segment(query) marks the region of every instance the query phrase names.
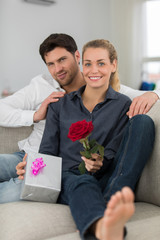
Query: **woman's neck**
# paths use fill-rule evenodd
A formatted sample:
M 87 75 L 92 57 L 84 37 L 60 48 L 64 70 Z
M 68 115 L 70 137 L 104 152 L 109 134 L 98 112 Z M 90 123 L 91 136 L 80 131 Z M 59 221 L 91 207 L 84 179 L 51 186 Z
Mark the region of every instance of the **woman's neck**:
M 87 84 L 86 87 L 82 95 L 82 99 L 84 106 L 89 110 L 87 111 L 92 112 L 95 106 L 99 103 L 104 101 L 106 94 L 107 89 L 103 88 L 104 89 L 100 88 L 99 89 L 97 88 L 90 88 Z

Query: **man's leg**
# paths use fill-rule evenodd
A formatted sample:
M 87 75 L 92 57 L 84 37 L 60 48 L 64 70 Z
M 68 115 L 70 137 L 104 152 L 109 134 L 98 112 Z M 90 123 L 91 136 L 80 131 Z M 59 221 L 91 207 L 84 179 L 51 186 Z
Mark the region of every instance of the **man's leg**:
M 20 197 L 21 189 L 22 180 L 17 179 L 19 178 L 14 178 L 13 180 L 13 178 L 8 181 L 7 181 L 0 183 L 0 204 L 5 203 L 11 202 L 20 201 Z
M 18 163 L 22 161 L 25 154 L 26 153 L 22 151 L 20 152 L 16 152 L 12 154 L 0 154 L 0 182 L 8 181 L 12 178 L 18 177 L 17 176 L 16 171 L 16 167 Z
M 144 167 L 151 154 L 153 148 L 155 136 L 155 131 L 154 124 L 152 120 L 149 116 L 145 115 L 137 115 L 131 119 L 126 127 L 126 129 L 119 149 L 114 160 L 113 166 L 112 173 L 107 183 L 107 185 L 104 191 L 104 195 L 107 202 L 112 195 L 116 192 L 120 190 L 125 186 L 129 186 L 134 192 L 137 181 L 138 181 Z

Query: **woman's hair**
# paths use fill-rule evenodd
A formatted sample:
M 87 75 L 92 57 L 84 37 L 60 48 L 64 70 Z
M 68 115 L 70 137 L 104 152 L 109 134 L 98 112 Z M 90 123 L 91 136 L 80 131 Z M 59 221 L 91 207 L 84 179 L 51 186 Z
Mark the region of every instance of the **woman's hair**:
M 111 63 L 116 59 L 118 62 L 118 58 L 117 53 L 113 45 L 107 40 L 101 39 L 96 39 L 98 40 L 93 40 L 87 43 L 83 46 L 82 53 L 82 62 L 83 60 L 84 54 L 87 49 L 90 48 L 102 48 L 107 50 L 109 54 L 109 58 Z M 117 67 L 115 72 L 111 74 L 110 80 L 110 84 L 115 91 L 119 91 L 120 87 L 120 82 L 118 73 L 118 69 Z
M 39 51 L 40 54 L 44 62 L 45 62 L 45 55 L 49 52 L 53 50 L 57 47 L 65 48 L 67 51 L 74 55 L 77 49 L 77 46 L 75 40 L 69 35 L 61 33 L 54 33 L 56 34 L 52 34 L 44 40 L 40 46 Z

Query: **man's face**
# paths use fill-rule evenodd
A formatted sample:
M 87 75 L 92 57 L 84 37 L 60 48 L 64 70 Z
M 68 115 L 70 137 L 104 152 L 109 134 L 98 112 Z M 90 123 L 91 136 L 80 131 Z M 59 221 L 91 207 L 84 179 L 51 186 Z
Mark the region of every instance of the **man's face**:
M 79 70 L 79 64 L 80 56 L 78 51 L 76 51 L 74 55 L 73 55 L 64 48 L 58 47 L 53 50 L 49 52 L 45 55 L 45 61 L 49 71 L 52 76 L 62 87 L 67 86 L 73 82 Z

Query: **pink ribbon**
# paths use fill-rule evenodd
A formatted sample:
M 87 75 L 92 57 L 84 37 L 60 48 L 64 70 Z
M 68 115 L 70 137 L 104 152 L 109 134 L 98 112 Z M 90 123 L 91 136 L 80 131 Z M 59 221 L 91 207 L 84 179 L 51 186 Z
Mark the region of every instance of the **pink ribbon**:
M 38 158 L 34 160 L 36 161 L 32 162 L 31 170 L 32 168 L 32 174 L 35 175 L 36 175 L 40 172 L 38 171 L 47 165 L 45 164 L 44 164 L 43 160 L 42 156 L 41 158 Z

